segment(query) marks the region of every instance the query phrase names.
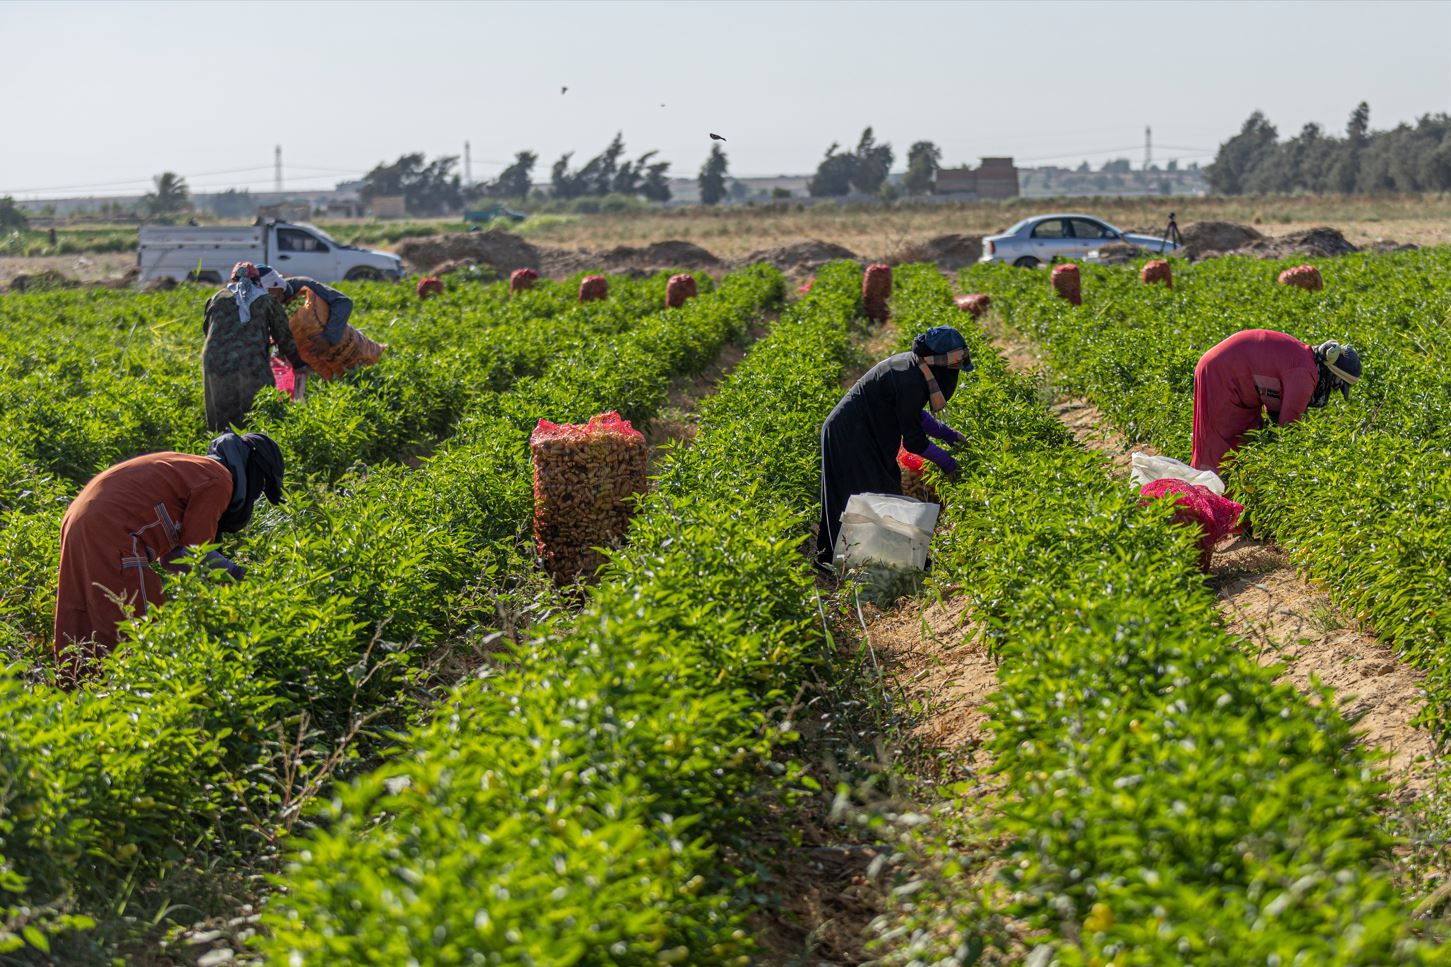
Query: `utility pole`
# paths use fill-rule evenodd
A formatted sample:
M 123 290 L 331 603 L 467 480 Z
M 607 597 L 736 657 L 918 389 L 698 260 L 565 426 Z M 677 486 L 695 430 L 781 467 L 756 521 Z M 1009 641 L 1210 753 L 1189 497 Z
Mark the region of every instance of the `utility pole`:
M 466 140 L 464 148 L 464 187 L 467 188 L 472 185 L 471 168 L 471 149 L 470 142 Z
M 274 191 L 279 192 L 283 192 L 282 155 L 282 150 L 280 145 L 276 145 L 275 151 Z
M 1152 164 L 1151 127 L 1146 126 L 1145 131 L 1145 142 L 1143 170 L 1148 171 Z

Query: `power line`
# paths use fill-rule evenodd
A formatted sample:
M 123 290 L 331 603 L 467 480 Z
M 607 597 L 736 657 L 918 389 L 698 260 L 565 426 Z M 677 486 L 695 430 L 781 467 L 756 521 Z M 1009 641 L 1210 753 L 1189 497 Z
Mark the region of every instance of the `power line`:
M 0 194 L 8 194 L 15 195 L 54 191 L 77 190 L 135 184 L 150 185 L 156 176 L 142 178 L 39 188 L 11 189 L 0 189 Z M 256 167 L 199 173 L 184 177 L 208 177 L 243 173 L 265 169 L 270 166 L 258 166 Z

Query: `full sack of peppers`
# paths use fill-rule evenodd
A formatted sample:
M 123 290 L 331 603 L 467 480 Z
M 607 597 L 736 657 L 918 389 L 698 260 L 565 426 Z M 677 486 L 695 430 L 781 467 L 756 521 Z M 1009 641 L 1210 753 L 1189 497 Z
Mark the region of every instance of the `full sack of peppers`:
M 591 575 L 605 560 L 596 548 L 613 546 L 625 536 L 634 508 L 633 496 L 646 492 L 648 451 L 643 435 L 613 411 L 595 416 L 585 425 L 556 424 L 542 419 L 529 439 L 534 469 L 534 531 L 537 552 L 547 572 L 560 584 Z
M 350 325 L 346 327 L 337 345 L 330 344 L 323 332 L 330 318 L 329 306 L 310 287 L 301 288 L 304 304 L 290 315 L 289 324 L 294 341 L 303 360 L 324 379 L 330 380 L 354 367 L 376 364 L 387 345 L 375 342 Z

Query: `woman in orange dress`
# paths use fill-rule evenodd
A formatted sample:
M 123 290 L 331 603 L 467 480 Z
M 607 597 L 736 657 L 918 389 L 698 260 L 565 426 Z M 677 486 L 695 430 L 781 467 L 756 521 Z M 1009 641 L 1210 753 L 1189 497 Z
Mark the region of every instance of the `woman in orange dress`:
M 164 600 L 160 577 L 151 566 L 154 562 L 174 571 L 184 570 L 196 546 L 216 542 L 220 533 L 238 531 L 249 521 L 256 498 L 265 491 L 271 504 L 282 503 L 283 462 L 277 444 L 264 434 L 225 433 L 213 440 L 206 456 L 169 452 L 145 454 L 119 463 L 90 480 L 68 508 L 61 525 L 61 553 L 53 641 L 60 685 L 71 689 L 117 646 L 119 622 Z M 245 570 L 214 550 L 201 559 L 207 567 L 224 569 L 235 579 L 243 578 Z

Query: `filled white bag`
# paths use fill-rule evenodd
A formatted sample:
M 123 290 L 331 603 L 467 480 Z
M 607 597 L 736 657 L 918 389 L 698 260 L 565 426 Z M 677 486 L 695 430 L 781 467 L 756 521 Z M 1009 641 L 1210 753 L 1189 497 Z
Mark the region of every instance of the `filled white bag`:
M 878 494 L 858 494 L 850 497 L 841 518 L 841 526 L 833 555 L 838 564 L 849 567 L 872 563 L 898 568 L 920 570 L 924 568 L 931 538 L 941 506 L 901 496 Z
M 1131 482 L 1139 487 L 1160 479 L 1177 479 L 1190 484 L 1203 486 L 1218 495 L 1224 495 L 1225 485 L 1222 479 L 1212 471 L 1196 469 L 1176 459 L 1136 451 L 1132 456 Z

